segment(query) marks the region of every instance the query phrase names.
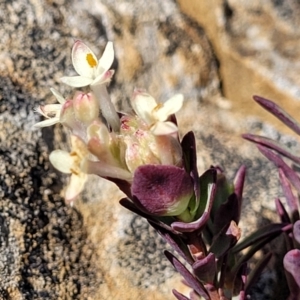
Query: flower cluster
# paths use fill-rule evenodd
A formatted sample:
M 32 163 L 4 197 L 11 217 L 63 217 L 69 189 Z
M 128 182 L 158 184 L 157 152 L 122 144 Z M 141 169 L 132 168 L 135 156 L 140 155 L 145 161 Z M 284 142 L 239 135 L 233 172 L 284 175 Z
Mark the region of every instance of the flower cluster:
M 83 189 L 89 174 L 95 174 L 115 182 L 127 196 L 132 197 L 132 193 L 141 194 L 141 189 L 138 189 L 135 179 L 143 174 L 144 181 L 150 180 L 154 169 L 158 168 L 164 174 L 165 182 L 172 179 L 178 181 L 177 193 L 165 197 L 170 207 L 164 209 L 156 208 L 164 215 L 181 214 L 187 207 L 193 192 L 191 177 L 183 170 L 182 149 L 179 141 L 177 124 L 174 115 L 183 106 L 183 96 L 179 94 L 164 102 L 158 102 L 144 90 L 136 88 L 131 99 L 132 113 L 123 113 L 117 112 L 107 91 L 107 85 L 111 80 L 115 70 L 111 69 L 114 59 L 114 51 L 112 42 L 108 42 L 101 58 L 98 61 L 92 50 L 78 39 L 74 44 L 72 51 L 72 60 L 74 68 L 79 75 L 71 77 L 62 77 L 62 82 L 73 87 L 78 88 L 89 86 L 91 91 L 87 93 L 76 91 L 71 99 L 66 99 L 57 91 L 51 88 L 51 91 L 59 103 L 40 106 L 35 110 L 47 119 L 35 124 L 35 127 L 44 127 L 59 123 L 68 129 L 71 135 L 71 153 L 57 149 L 50 154 L 50 160 L 54 167 L 64 173 L 71 174 L 70 182 L 66 190 L 65 197 L 67 202 L 72 203 L 76 197 Z M 182 201 L 177 201 L 185 197 L 184 206 Z

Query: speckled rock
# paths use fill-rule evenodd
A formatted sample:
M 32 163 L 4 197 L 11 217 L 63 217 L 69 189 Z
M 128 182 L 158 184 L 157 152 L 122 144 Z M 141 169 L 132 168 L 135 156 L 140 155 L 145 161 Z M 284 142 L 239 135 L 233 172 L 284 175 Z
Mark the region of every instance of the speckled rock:
M 245 115 L 254 114 L 273 124 L 282 130 L 287 132 L 280 122 L 269 116 L 258 106 L 252 104 L 251 95 L 261 95 L 267 98 L 273 99 L 291 112 L 300 108 L 300 80 L 298 76 L 300 69 L 299 35 L 300 37 L 299 20 L 300 4 L 295 0 L 270 0 L 262 1 L 232 0 L 192 1 L 178 0 L 181 10 L 195 20 L 204 28 L 212 44 L 219 63 L 223 95 L 231 101 L 232 106 L 241 122 Z
M 114 64 L 116 74 L 109 88 L 114 102 L 122 110 L 128 109 L 130 96 L 135 87 L 146 88 L 157 99 L 164 100 L 179 92 L 184 94 L 186 102 L 178 117 L 181 134 L 195 129 L 198 147 L 198 161 L 199 173 L 213 164 L 222 165 L 231 179 L 241 163 L 245 163 L 249 168 L 244 206 L 245 216 L 243 223 L 244 232 L 274 218 L 272 198 L 278 194 L 276 172 L 255 150 L 253 146 L 241 140 L 240 133 L 247 131 L 271 134 L 277 139 L 296 147 L 292 138 L 281 135 L 272 127 L 250 114 L 251 110 L 241 119 L 229 100 L 234 100 L 228 93 L 229 101 L 223 97 L 223 86 L 227 85 L 223 70 L 219 56 L 220 51 L 206 26 L 202 27 L 181 12 L 176 2 L 170 0 L 162 1 L 87 0 L 83 1 L 52 0 L 7 0 L 0 3 L 0 47 L 0 267 L 0 299 L 90 299 L 97 300 L 174 299 L 170 291 L 173 287 L 184 290 L 179 278 L 163 256 L 164 243 L 144 221 L 128 212 L 117 203 L 122 195 L 113 184 L 93 176 L 86 186 L 85 191 L 72 208 L 65 205 L 63 198 L 63 187 L 68 179 L 52 169 L 47 157 L 53 149 L 68 149 L 68 140 L 60 125 L 35 131 L 32 126 L 39 118 L 32 109 L 39 104 L 55 102 L 48 88 L 54 87 L 67 97 L 71 96 L 71 90 L 58 81 L 61 76 L 75 74 L 69 57 L 74 39 L 82 39 L 100 56 L 108 39 L 114 42 L 116 57 Z M 235 94 L 245 95 L 245 90 L 239 85 Z M 251 98 L 252 89 L 246 97 Z M 264 216 L 257 220 L 257 214 Z
M 70 52 L 74 38 L 80 38 L 92 47 L 96 53 L 101 54 L 108 39 L 114 41 L 116 52 L 115 66 L 117 73 L 111 87 L 112 96 L 118 106 L 125 108 L 135 86 L 147 88 L 155 96 L 162 99 L 180 91 L 188 94 L 193 98 L 209 95 L 211 90 L 217 93 L 218 83 L 217 69 L 207 38 L 202 30 L 180 14 L 176 5 L 171 0 L 161 5 L 143 6 L 95 1 L 72 1 L 22 1 L 5 1 L 0 4 L 1 37 L 0 50 L 1 61 L 0 98 L 0 151 L 1 181 L 0 200 L 1 215 L 0 272 L 0 297 L 6 299 L 172 299 L 171 288 L 179 285 L 179 278 L 162 255 L 165 246 L 144 221 L 134 216 L 119 206 L 118 199 L 122 196 L 113 185 L 97 178 L 92 179 L 82 197 L 73 208 L 66 206 L 62 197 L 63 184 L 67 181 L 49 165 L 48 156 L 53 149 L 67 148 L 66 138 L 60 126 L 33 131 L 32 125 L 39 119 L 33 110 L 37 104 L 55 102 L 48 88 L 55 87 L 66 96 L 70 96 L 70 89 L 58 82 L 61 76 L 74 73 L 71 65 Z M 183 45 L 192 51 L 185 51 Z

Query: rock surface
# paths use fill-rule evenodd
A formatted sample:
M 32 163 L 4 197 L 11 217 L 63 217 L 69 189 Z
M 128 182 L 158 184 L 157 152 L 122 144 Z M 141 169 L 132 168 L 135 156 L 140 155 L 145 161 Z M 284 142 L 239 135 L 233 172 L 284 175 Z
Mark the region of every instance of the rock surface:
M 296 1 L 265 1 L 262 6 L 259 1 L 218 1 L 178 1 L 179 5 L 171 0 L 161 1 L 87 0 L 83 1 L 51 0 L 3 0 L 0 5 L 0 51 L 0 299 L 146 299 L 173 299 L 171 288 L 183 289 L 180 279 L 162 255 L 165 246 L 144 221 L 123 209 L 117 202 L 123 196 L 112 184 L 95 177 L 88 183 L 84 193 L 72 208 L 64 204 L 62 191 L 67 178 L 56 172 L 49 164 L 48 155 L 54 149 L 67 148 L 67 138 L 59 125 L 41 130 L 33 130 L 32 125 L 39 120 L 33 109 L 37 104 L 55 102 L 48 88 L 54 87 L 67 97 L 71 91 L 58 81 L 61 76 L 74 74 L 71 64 L 70 52 L 74 39 L 82 39 L 100 56 L 108 39 L 113 41 L 116 53 L 115 67 L 116 76 L 109 88 L 113 99 L 120 109 L 126 109 L 134 87 L 146 88 L 156 99 L 164 100 L 179 92 L 184 94 L 186 100 L 184 108 L 177 116 L 182 134 L 190 130 L 195 130 L 198 145 L 199 171 L 203 171 L 212 164 L 223 166 L 231 179 L 241 163 L 245 163 L 249 168 L 244 206 L 245 218 L 242 225 L 246 228 L 256 227 L 273 217 L 273 198 L 278 194 L 276 170 L 260 156 L 253 146 L 241 140 L 240 134 L 247 131 L 264 133 L 296 148 L 296 144 L 291 137 L 279 134 L 269 123 L 263 122 L 258 116 L 268 116 L 251 102 L 252 93 L 283 99 L 288 108 L 292 110 L 298 108 L 297 44 L 298 32 L 296 13 L 300 8 Z M 257 221 L 258 214 L 263 216 Z
M 294 0 L 279 1 L 275 0 L 259 1 L 214 0 L 210 1 L 190 1 L 178 0 L 181 11 L 196 20 L 204 29 L 213 47 L 220 66 L 219 70 L 221 78 L 223 95 L 230 100 L 238 118 L 243 119 L 244 115 L 254 114 L 261 117 L 286 132 L 286 128 L 273 118 L 268 116 L 261 108 L 252 104 L 251 95 L 260 95 L 273 100 L 291 111 L 299 109 L 300 84 L 299 73 L 299 39 L 300 33 L 298 16 L 300 8 L 299 3 Z

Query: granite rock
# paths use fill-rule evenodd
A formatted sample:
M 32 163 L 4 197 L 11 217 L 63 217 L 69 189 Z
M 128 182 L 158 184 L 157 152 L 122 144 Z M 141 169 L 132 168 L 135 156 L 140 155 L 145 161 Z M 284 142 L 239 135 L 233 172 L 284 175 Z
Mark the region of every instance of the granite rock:
M 282 39 L 281 44 L 274 37 L 270 42 L 267 35 L 261 44 L 253 43 L 252 35 L 261 29 L 250 30 L 250 36 L 237 37 L 252 22 L 251 15 L 256 13 L 246 2 L 197 1 L 218 4 L 230 19 L 218 26 L 213 18 L 210 24 L 204 22 L 190 18 L 181 11 L 196 17 L 181 0 L 179 5 L 171 0 L 161 1 L 87 0 L 83 1 L 51 0 L 2 0 L 0 7 L 0 78 L 0 299 L 152 299 L 173 299 L 171 288 L 184 289 L 179 277 L 163 257 L 164 243 L 144 221 L 128 212 L 117 203 L 122 195 L 113 184 L 92 175 L 84 192 L 73 207 L 66 206 L 63 197 L 63 188 L 67 179 L 52 168 L 48 160 L 49 153 L 57 148 L 68 149 L 68 139 L 60 125 L 35 131 L 32 126 L 40 118 L 32 111 L 38 104 L 55 102 L 48 88 L 55 87 L 66 97 L 70 96 L 70 89 L 59 82 L 61 76 L 75 74 L 71 64 L 70 53 L 74 39 L 82 39 L 100 56 L 108 40 L 113 40 L 116 54 L 114 65 L 116 74 L 109 88 L 113 100 L 120 110 L 128 110 L 130 98 L 134 87 L 145 88 L 157 99 L 164 100 L 179 92 L 184 94 L 186 102 L 178 117 L 181 135 L 190 130 L 196 130 L 200 173 L 212 164 L 223 166 L 231 179 L 242 162 L 249 167 L 244 207 L 245 216 L 242 224 L 245 232 L 274 218 L 273 198 L 278 194 L 276 171 L 253 147 L 239 137 L 242 132 L 249 131 L 270 134 L 297 149 L 297 145 L 291 137 L 281 134 L 273 127 L 258 117 L 253 103 L 244 108 L 245 101 L 251 101 L 251 94 L 267 91 L 267 95 L 287 95 L 288 107 L 298 108 L 294 99 L 298 95 L 296 89 L 286 93 L 286 85 L 281 85 L 273 79 L 283 76 L 281 67 L 268 68 L 274 62 L 269 54 L 285 56 L 263 46 L 268 42 L 280 44 L 282 53 L 287 53 L 297 40 Z M 286 36 L 297 35 L 297 29 L 291 25 L 297 18 L 287 19 L 273 2 L 272 20 L 279 20 Z M 295 58 L 285 58 L 290 83 L 295 87 L 297 82 Z M 253 65 L 270 72 L 258 72 L 256 84 L 249 80 L 256 74 Z M 232 62 L 237 58 L 238 74 L 231 73 Z M 261 47 L 265 47 L 263 55 L 271 60 L 266 64 L 259 54 Z M 288 11 L 288 5 L 297 7 L 296 2 L 289 1 L 283 5 Z M 185 1 L 193 8 L 198 9 L 191 1 Z M 267 13 L 270 4 L 261 9 Z M 259 23 L 255 26 L 268 26 Z M 288 67 L 293 63 L 294 69 Z M 257 219 L 259 213 L 263 218 Z
M 299 98 L 300 94 L 299 67 L 299 37 L 300 33 L 298 16 L 300 8 L 298 1 L 293 0 L 279 1 L 275 0 L 257 1 L 214 0 L 210 1 L 190 1 L 178 0 L 181 10 L 203 27 L 212 45 L 219 63 L 220 77 L 222 84 L 222 94 L 230 100 L 238 118 L 242 121 L 245 115 L 253 114 L 262 118 L 266 121 L 271 122 L 281 130 L 287 133 L 286 129 L 274 118 L 269 116 L 258 106 L 252 104 L 251 95 L 260 95 L 273 100 L 292 112 L 300 107 Z

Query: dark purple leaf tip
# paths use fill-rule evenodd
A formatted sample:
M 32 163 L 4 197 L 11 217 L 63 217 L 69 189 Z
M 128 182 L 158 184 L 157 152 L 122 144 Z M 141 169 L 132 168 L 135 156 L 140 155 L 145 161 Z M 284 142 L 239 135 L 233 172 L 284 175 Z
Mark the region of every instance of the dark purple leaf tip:
M 170 165 L 145 165 L 137 168 L 134 174 L 132 189 L 133 200 L 138 207 L 147 213 L 159 216 L 177 216 L 183 213 L 187 208 L 194 191 L 193 187 L 193 183 L 191 178 L 184 169 Z

